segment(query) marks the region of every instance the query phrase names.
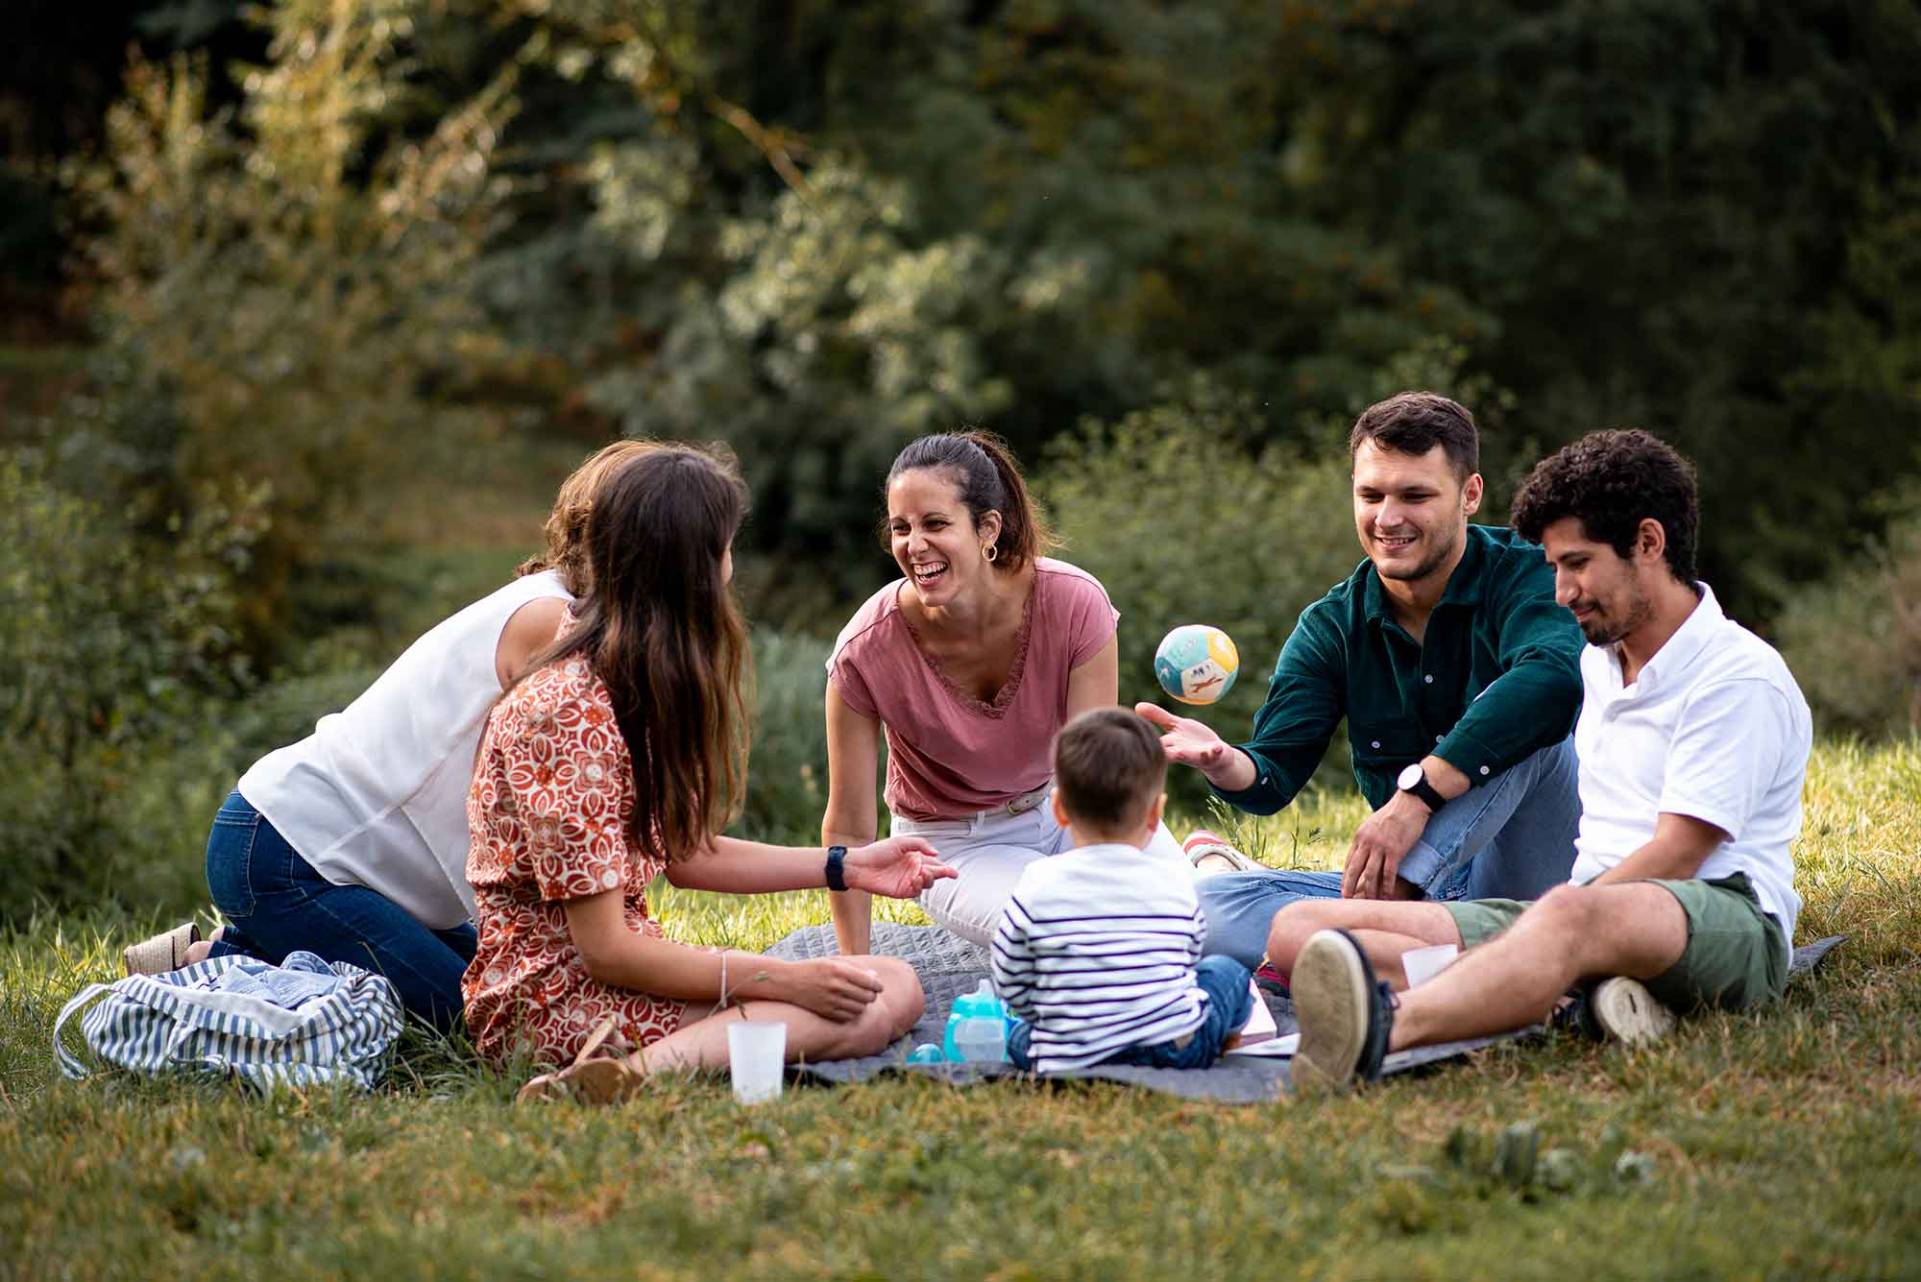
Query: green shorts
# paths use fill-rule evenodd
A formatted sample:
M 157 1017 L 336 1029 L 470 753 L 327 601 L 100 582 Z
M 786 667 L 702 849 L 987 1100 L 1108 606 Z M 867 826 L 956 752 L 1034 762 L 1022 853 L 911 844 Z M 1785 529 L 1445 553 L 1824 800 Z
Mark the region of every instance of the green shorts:
M 1671 892 L 1687 916 L 1688 940 L 1681 958 L 1667 971 L 1644 982 L 1655 998 L 1680 1013 L 1708 1008 L 1741 1009 L 1779 999 L 1785 991 L 1787 976 L 1786 944 L 1780 926 L 1764 912 L 1745 873 L 1712 880 L 1646 880 Z M 1507 930 L 1531 904 L 1523 901 L 1493 899 L 1444 902 L 1467 948 L 1483 943 Z

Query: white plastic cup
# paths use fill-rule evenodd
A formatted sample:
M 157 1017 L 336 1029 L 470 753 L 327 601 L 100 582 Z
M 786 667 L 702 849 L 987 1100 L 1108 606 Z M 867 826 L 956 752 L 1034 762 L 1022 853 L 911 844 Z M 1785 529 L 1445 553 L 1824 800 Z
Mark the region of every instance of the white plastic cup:
M 758 1104 L 778 1098 L 782 1091 L 786 1028 L 785 1023 L 742 1021 L 728 1025 L 729 1068 L 734 1096 L 740 1104 Z
M 1401 960 L 1408 987 L 1417 986 L 1431 979 L 1453 962 L 1459 953 L 1459 947 L 1451 944 L 1442 944 L 1410 950 L 1404 953 Z

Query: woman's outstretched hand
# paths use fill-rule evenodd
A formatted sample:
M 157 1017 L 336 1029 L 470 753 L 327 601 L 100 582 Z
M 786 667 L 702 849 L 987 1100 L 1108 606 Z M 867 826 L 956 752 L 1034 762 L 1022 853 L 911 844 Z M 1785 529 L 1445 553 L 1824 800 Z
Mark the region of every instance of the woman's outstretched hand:
M 914 898 L 938 880 L 957 876 L 957 872 L 938 858 L 938 852 L 923 839 L 911 835 L 884 839 L 849 851 L 844 861 L 844 874 L 848 887 L 896 899 Z

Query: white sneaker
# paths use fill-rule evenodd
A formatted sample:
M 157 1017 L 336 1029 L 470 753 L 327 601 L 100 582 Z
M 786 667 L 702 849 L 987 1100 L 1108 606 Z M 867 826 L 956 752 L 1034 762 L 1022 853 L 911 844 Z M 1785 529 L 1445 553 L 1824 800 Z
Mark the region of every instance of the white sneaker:
M 1614 977 L 1603 981 L 1595 987 L 1589 1000 L 1592 1015 L 1606 1036 L 1630 1045 L 1651 1043 L 1668 1035 L 1676 1025 L 1676 1015 L 1651 994 L 1641 982 L 1627 977 Z

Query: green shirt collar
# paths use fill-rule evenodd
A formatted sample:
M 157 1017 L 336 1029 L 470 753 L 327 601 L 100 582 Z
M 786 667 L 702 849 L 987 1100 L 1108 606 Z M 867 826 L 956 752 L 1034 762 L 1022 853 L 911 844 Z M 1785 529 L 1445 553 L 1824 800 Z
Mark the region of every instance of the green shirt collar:
M 1481 526 L 1471 524 L 1467 527 L 1463 557 L 1450 576 L 1438 605 L 1474 605 L 1481 603 L 1488 559 L 1486 547 L 1489 537 Z M 1377 626 L 1391 618 L 1378 572 L 1370 562 L 1363 566 L 1364 582 L 1364 614 L 1368 625 Z

